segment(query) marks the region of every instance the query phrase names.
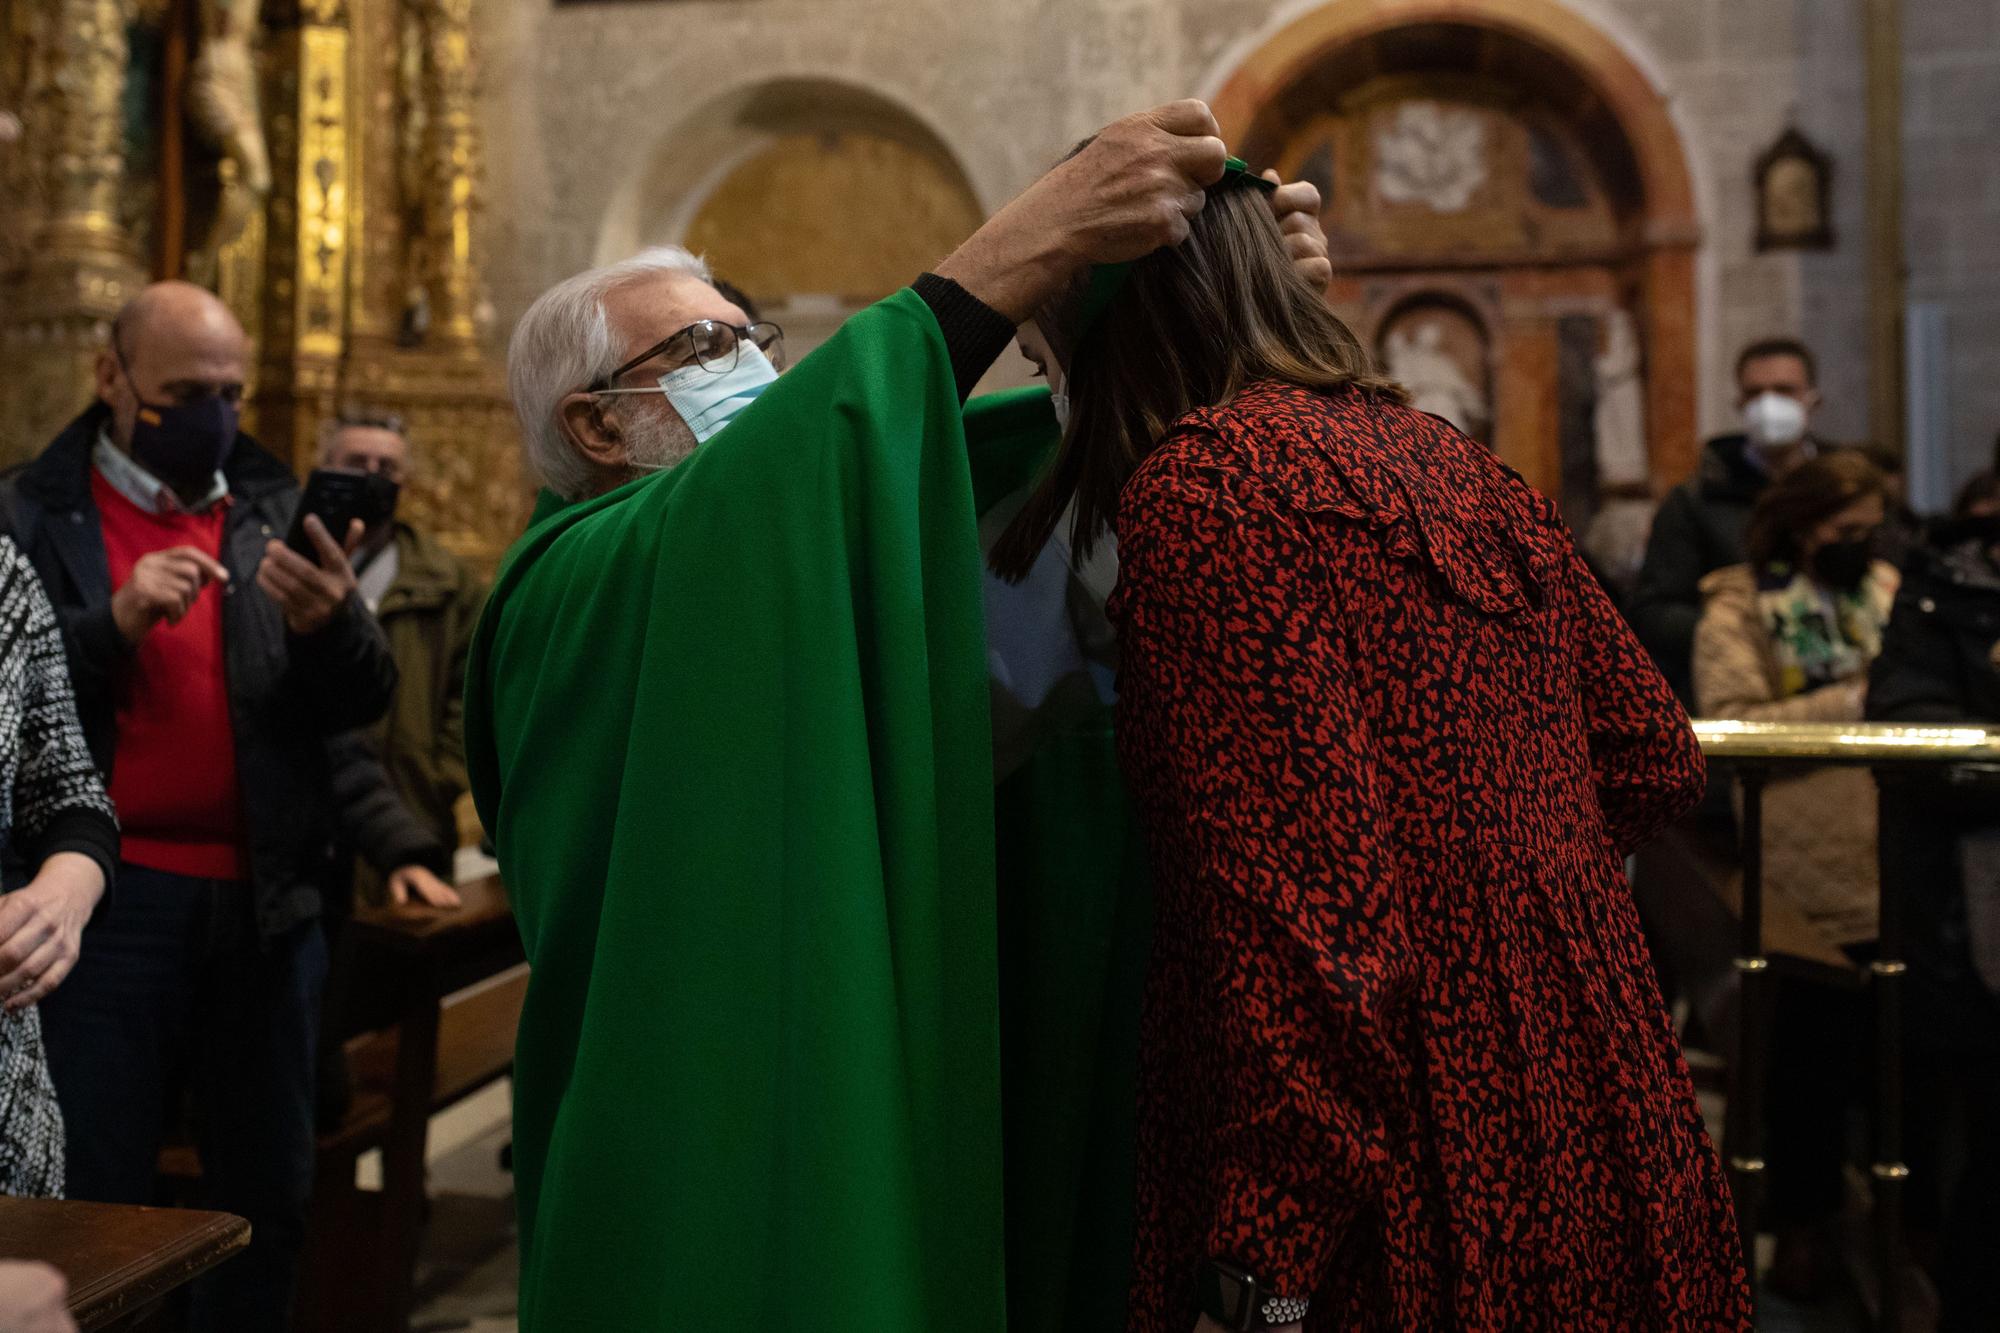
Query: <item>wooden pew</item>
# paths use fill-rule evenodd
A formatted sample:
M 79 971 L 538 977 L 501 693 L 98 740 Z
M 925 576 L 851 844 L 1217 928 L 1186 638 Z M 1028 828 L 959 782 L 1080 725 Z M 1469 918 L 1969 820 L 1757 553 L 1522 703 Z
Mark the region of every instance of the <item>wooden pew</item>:
M 243 1218 L 221 1213 L 69 1201 L 0 1197 L 0 1256 L 48 1262 L 64 1273 L 70 1285 L 70 1314 L 82 1330 L 138 1329 L 174 1290 L 238 1252 L 248 1243 L 251 1228 Z
M 508 1074 L 528 973 L 505 889 L 496 875 L 458 885 L 463 906 L 449 910 L 360 906 L 348 928 L 352 951 L 345 1047 L 353 1087 L 343 1121 L 317 1135 L 313 1201 L 294 1325 L 295 1333 L 404 1333 L 408 1329 L 417 1257 L 426 1214 L 425 1155 L 430 1117 Z M 182 1142 L 162 1152 L 160 1169 L 175 1202 L 193 1198 L 201 1170 L 195 1149 Z M 355 1187 L 357 1159 L 375 1149 L 382 1153 L 382 1189 L 366 1192 Z
M 344 1123 L 320 1136 L 313 1211 L 295 1328 L 301 1333 L 399 1333 L 408 1328 L 415 1267 L 426 1210 L 425 1157 L 430 1116 L 508 1074 L 528 975 L 505 891 L 496 876 L 458 886 L 465 905 L 451 913 L 367 907 L 359 909 L 351 926 L 355 973 L 350 990 L 383 1026 L 364 1031 L 345 1043 L 355 1091 Z M 365 1192 L 355 1187 L 356 1159 L 375 1148 L 382 1153 L 382 1190 Z

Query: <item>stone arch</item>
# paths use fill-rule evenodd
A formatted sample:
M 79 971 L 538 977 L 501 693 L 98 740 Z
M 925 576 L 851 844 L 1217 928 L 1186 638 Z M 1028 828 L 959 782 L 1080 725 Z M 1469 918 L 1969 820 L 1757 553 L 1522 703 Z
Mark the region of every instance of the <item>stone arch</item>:
M 599 236 L 597 261 L 609 262 L 650 244 L 677 243 L 710 253 L 719 274 L 739 284 L 783 319 L 795 355 L 815 343 L 851 309 L 890 292 L 949 250 L 983 219 L 983 208 L 959 157 L 938 132 L 912 109 L 871 89 L 824 78 L 792 77 L 758 81 L 712 99 L 662 137 L 612 201 Z
M 1695 180 L 1666 96 L 1610 34 L 1559 0 L 1338 0 L 1299 14 L 1241 54 L 1210 100 L 1229 142 L 1252 155 L 1271 144 L 1291 102 L 1313 90 L 1402 72 L 1513 81 L 1560 108 L 1599 151 L 1595 167 L 1621 209 L 1626 260 L 1620 282 L 1642 309 L 1650 453 L 1656 487 L 1690 472 L 1697 457 L 1697 249 L 1700 241 Z

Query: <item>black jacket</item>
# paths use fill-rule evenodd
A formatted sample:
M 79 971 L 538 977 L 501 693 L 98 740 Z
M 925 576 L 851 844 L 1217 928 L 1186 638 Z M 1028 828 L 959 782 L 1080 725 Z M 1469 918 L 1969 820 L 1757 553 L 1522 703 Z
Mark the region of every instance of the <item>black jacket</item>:
M 333 835 L 333 764 L 327 738 L 371 723 L 385 713 L 397 673 L 379 628 L 356 596 L 323 631 L 305 638 L 288 632 L 278 606 L 255 585 L 267 541 L 286 533 L 301 493 L 289 468 L 241 434 L 224 469 L 232 493 L 220 558 L 232 577 L 223 590 L 224 655 L 255 910 L 261 934 L 276 935 L 319 914 Z M 108 781 L 116 752 L 116 684 L 133 657 L 112 616 L 109 565 L 91 487 L 92 453 L 109 410 L 97 403 L 65 429 L 39 457 L 0 478 L 0 523 L 34 565 L 59 616 L 84 732 L 95 762 Z
M 1960 835 L 2000 827 L 2000 775 L 1967 767 L 1926 775 L 1886 787 L 1881 832 L 1884 891 L 1901 897 L 1910 923 L 1911 1029 L 1920 1041 L 1963 1055 L 2000 1059 L 2000 1001 L 1980 984 L 1970 956 L 1960 856 Z M 1910 562 L 1869 681 L 1867 713 L 1870 720 L 1903 723 L 2000 723 L 2000 571 L 1977 541 L 1936 553 L 1918 553 Z
M 1700 581 L 1713 571 L 1745 561 L 1744 538 L 1751 511 L 1770 479 L 1748 459 L 1748 437 L 1738 434 L 1715 438 L 1706 443 L 1696 475 L 1673 490 L 1658 510 L 1628 609 L 1633 628 L 1683 701 L 1692 707 L 1691 662 L 1695 628 L 1701 613 Z

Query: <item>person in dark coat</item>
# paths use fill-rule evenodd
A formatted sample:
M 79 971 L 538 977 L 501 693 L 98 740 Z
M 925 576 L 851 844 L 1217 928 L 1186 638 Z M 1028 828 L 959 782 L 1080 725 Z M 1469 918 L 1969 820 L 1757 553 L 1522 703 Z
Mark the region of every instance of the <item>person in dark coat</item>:
M 463 687 L 470 642 L 485 598 L 482 579 L 432 535 L 390 512 L 365 534 L 355 560 L 361 595 L 382 626 L 398 668 L 399 682 L 391 710 L 369 737 L 404 807 L 445 853 L 444 869 L 436 870 L 430 860 L 383 862 L 362 845 L 367 866 L 356 885 L 360 901 L 456 908 L 460 901 L 451 886 L 450 855 L 460 845 L 455 808 L 468 789 L 463 733 Z M 321 425 L 321 465 L 376 474 L 401 493 L 414 476 L 414 451 L 403 420 L 394 414 L 351 406 Z
M 1707 574 L 1745 561 L 1744 537 L 1751 511 L 1766 485 L 1827 446 L 1810 432 L 1810 420 L 1820 401 L 1814 357 L 1804 343 L 1781 337 L 1753 343 L 1740 354 L 1737 366 L 1738 402 L 1745 430 L 1707 441 L 1695 475 L 1669 493 L 1654 520 L 1645 555 L 1628 608 L 1632 626 L 1683 702 L 1692 702 L 1691 667 L 1694 633 L 1704 605 L 1700 585 Z
M 2000 779 L 1980 770 L 1954 770 L 1900 781 L 1885 791 L 1882 822 L 1884 892 L 1904 902 L 1908 933 L 1907 1038 L 1913 1221 L 1941 1223 L 1936 1261 L 1943 1333 L 2000 1328 L 2000 1100 Z M 1868 686 L 1868 717 L 1880 722 L 2000 725 L 2000 524 L 1989 498 L 1962 496 L 1956 545 L 1914 559 L 1906 574 Z M 1945 1129 L 1959 1123 L 1962 1165 L 1948 1185 L 1943 1178 Z
M 60 622 L 82 727 L 124 829 L 116 889 L 85 930 L 80 961 L 65 985 L 41 1004 L 49 1063 L 68 1126 L 68 1190 L 78 1199 L 150 1203 L 168 1089 L 187 1084 L 193 1093 L 205 1205 L 248 1217 L 254 1232 L 248 1251 L 194 1283 L 193 1327 L 247 1333 L 287 1326 L 312 1175 L 315 1039 L 326 958 L 318 920 L 333 828 L 331 737 L 369 725 L 385 711 L 397 677 L 384 638 L 361 602 L 343 549 L 316 518 L 306 521 L 317 562 L 284 545 L 301 495 L 291 469 L 236 429 L 250 349 L 239 325 L 215 296 L 187 283 L 149 286 L 119 314 L 97 368 L 97 401 L 0 489 L 0 516 L 43 582 Z
M 1554 505 L 1449 424 L 1406 407 L 1313 289 L 1298 279 L 1253 184 L 1212 186 L 1184 244 L 1137 261 L 1123 278 L 1103 273 L 1040 321 L 1070 411 L 1061 453 L 993 557 L 1003 575 L 1023 572 L 1062 523 L 1082 558 L 1115 526 L 1121 574 L 1109 610 L 1119 633 L 1118 744 L 1149 838 L 1158 900 L 1141 1049 L 1133 1333 L 1298 1326 L 1308 1330 L 1748 1329 L 1749 1300 L 1729 1195 L 1647 958 L 1622 858 L 1699 799 L 1704 763 L 1681 706 L 1581 561 Z

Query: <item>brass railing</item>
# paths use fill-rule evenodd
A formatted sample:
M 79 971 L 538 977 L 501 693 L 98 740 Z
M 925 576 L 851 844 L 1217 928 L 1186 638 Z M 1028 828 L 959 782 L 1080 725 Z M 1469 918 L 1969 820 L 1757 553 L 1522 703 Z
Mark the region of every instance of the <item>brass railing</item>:
M 1742 917 L 1738 958 L 1742 1014 L 1732 1071 L 1724 1150 L 1730 1170 L 1747 1268 L 1754 1273 L 1756 1222 L 1764 1166 L 1764 1052 L 1768 1042 L 1772 982 L 1763 944 L 1762 794 L 1773 774 L 1819 766 L 1864 766 L 1872 769 L 1884 797 L 1895 783 L 1948 767 L 2000 765 L 2000 728 L 1966 725 L 1787 724 L 1702 720 L 1693 725 L 1705 753 L 1718 773 L 1730 771 L 1741 786 Z M 1868 966 L 1875 1015 L 1872 1192 L 1872 1221 L 1881 1295 L 1878 1328 L 1900 1329 L 1904 1300 L 1902 1276 L 1902 1188 L 1910 1173 L 1903 1159 L 1903 1086 L 1902 1004 L 1906 967 L 1902 895 L 1890 892 L 1886 872 L 1880 878 L 1880 920 L 1876 958 Z

